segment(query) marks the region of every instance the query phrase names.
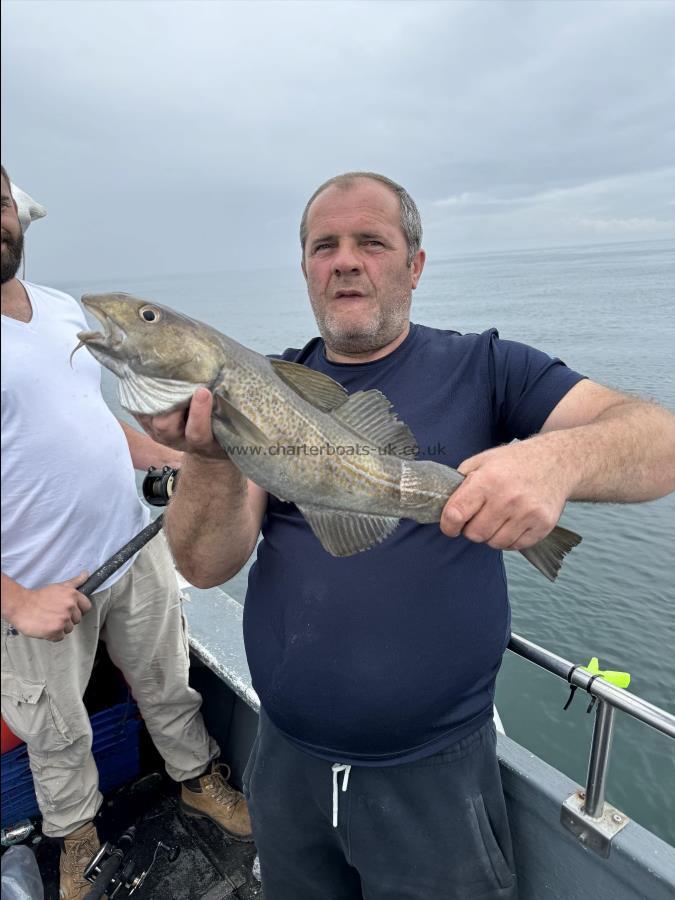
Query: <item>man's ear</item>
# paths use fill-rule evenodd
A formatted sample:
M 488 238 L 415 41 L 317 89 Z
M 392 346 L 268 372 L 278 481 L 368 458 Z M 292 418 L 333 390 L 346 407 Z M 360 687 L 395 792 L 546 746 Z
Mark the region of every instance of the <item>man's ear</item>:
M 412 290 L 416 289 L 418 283 L 422 273 L 426 258 L 425 250 L 420 249 L 414 258 L 411 264 Z

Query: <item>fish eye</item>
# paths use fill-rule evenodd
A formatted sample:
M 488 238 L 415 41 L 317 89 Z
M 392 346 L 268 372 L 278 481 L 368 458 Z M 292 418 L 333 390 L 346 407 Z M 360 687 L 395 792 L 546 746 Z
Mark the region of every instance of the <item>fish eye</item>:
M 139 315 L 144 321 L 152 323 L 158 321 L 160 318 L 160 312 L 155 308 L 151 306 L 143 306 L 139 311 Z

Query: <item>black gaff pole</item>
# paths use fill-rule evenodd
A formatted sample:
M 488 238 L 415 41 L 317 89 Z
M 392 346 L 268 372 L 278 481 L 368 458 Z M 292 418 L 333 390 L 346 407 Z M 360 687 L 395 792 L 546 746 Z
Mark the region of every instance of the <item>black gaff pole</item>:
M 141 531 L 100 566 L 77 590 L 89 599 L 97 589 L 102 584 L 157 534 L 163 525 L 163 513 L 158 516 Z M 8 635 L 17 635 L 20 633 L 11 625 L 7 632 Z

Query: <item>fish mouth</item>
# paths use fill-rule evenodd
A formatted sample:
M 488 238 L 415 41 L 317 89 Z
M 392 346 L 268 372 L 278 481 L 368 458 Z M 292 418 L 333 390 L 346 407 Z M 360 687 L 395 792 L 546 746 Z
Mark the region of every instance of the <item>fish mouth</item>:
M 126 332 L 109 317 L 106 312 L 99 308 L 92 296 L 86 296 L 82 298 L 83 306 L 100 322 L 103 331 L 82 331 L 77 333 L 78 344 L 71 354 L 70 360 L 72 366 L 72 359 L 74 355 L 81 347 L 86 346 L 90 351 L 96 349 L 102 351 L 111 356 L 118 355 L 127 338 Z

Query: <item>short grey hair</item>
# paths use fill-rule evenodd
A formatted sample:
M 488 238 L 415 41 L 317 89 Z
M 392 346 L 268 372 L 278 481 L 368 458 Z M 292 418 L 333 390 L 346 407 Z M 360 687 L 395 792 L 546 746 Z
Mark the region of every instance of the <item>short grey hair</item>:
M 420 214 L 416 203 L 405 189 L 399 184 L 385 176 L 377 173 L 364 171 L 353 171 L 332 177 L 319 186 L 314 192 L 306 204 L 301 218 L 300 229 L 300 240 L 303 256 L 308 232 L 308 216 L 311 205 L 318 196 L 329 187 L 334 186 L 346 190 L 352 187 L 356 179 L 368 179 L 381 183 L 391 190 L 398 197 L 400 208 L 400 224 L 408 247 L 407 262 L 409 267 L 421 248 L 422 236 L 422 227 Z

